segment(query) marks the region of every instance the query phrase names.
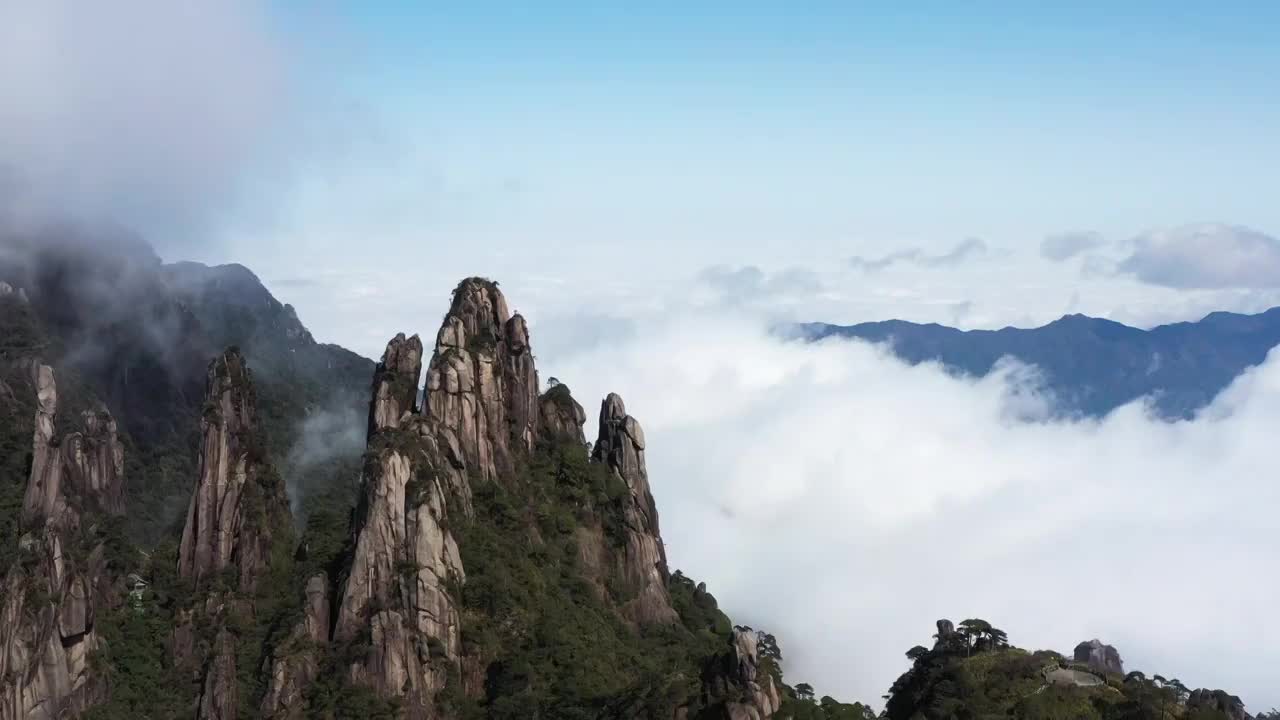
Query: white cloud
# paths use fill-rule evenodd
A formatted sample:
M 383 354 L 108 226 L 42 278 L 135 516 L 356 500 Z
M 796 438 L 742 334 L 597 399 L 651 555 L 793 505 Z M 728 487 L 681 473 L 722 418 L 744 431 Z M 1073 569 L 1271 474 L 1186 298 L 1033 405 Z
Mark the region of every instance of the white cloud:
M 1040 246 L 1040 252 L 1042 257 L 1055 262 L 1061 262 L 1104 245 L 1105 241 L 1099 233 L 1090 231 L 1056 233 L 1043 239 Z
M 1259 231 L 1244 227 L 1221 224 L 1196 224 L 1144 233 L 1133 241 L 1134 251 L 1118 265 L 1118 271 L 1132 274 L 1142 282 L 1176 288 L 1280 288 L 1280 240 Z
M 1239 693 L 1255 711 L 1280 703 L 1273 679 L 1280 662 L 1280 630 L 1272 620 L 1280 586 L 1273 569 L 1280 546 L 1275 520 L 1280 488 L 1274 479 L 1273 429 L 1280 423 L 1280 357 L 1239 379 L 1198 421 L 1172 424 L 1149 419 L 1139 405 L 1126 407 L 1100 422 L 1040 422 L 1047 401 L 1035 392 L 1034 374 L 1014 366 L 978 382 L 954 379 L 933 366 L 906 367 L 871 345 L 838 341 L 818 345 L 784 344 L 742 317 L 673 311 L 638 321 L 633 337 L 573 354 L 540 356 L 541 369 L 566 381 L 588 409 L 607 391 L 619 391 L 647 431 L 649 468 L 673 565 L 708 584 L 736 620 L 779 634 L 791 682 L 810 681 L 821 691 L 875 703 L 905 666 L 904 650 L 928 641 L 935 618 L 985 617 L 1007 630 L 1015 644 L 1069 651 L 1077 642 L 1097 636 L 1118 646 L 1129 666 Z
M 970 237 L 961 241 L 950 250 L 936 255 L 931 255 L 916 247 L 895 251 L 878 258 L 865 258 L 861 256 L 852 257 L 849 262 L 853 268 L 869 272 L 877 272 L 895 265 L 903 264 L 926 268 L 954 267 L 969 260 L 986 256 L 990 252 L 986 242 L 979 238 Z
M 264 9 L 246 0 L 192 3 L 145 0 L 93 3 L 53 0 L 0 3 L 0 188 L 0 211 L 39 218 L 53 212 L 62 220 L 114 221 L 143 232 L 156 244 L 208 241 L 194 236 L 224 212 L 246 169 L 274 149 L 269 131 L 285 122 L 285 66 L 280 40 L 272 31 Z

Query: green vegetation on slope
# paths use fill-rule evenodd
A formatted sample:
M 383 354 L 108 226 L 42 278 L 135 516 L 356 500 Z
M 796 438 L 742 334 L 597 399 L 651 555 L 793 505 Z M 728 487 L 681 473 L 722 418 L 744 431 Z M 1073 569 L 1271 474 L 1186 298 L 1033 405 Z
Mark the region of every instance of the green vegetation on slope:
M 938 637 L 933 650 L 918 646 L 906 653 L 914 665 L 892 685 L 883 716 L 889 720 L 978 720 L 986 718 L 1015 718 L 1030 720 L 1236 720 L 1221 709 L 1188 706 L 1189 690 L 1178 680 L 1132 672 L 1124 676 L 1104 673 L 1068 660 L 1054 651 L 1029 652 L 973 633 L 974 627 L 994 628 L 980 619 L 962 622 L 957 633 Z

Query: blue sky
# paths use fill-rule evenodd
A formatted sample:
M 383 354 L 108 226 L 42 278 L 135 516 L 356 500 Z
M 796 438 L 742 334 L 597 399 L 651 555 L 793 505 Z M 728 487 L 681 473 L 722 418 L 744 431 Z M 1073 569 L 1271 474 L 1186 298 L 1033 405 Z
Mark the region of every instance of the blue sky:
M 1279 161 L 1280 44 L 1273 42 L 1280 11 L 1269 4 L 1075 3 L 1068 10 L 1021 3 L 805 4 L 799 9 L 760 3 L 539 4 L 491 3 L 367 3 L 318 11 L 309 3 L 278 3 L 263 24 L 284 50 L 276 58 L 290 91 L 273 124 L 284 171 L 252 173 L 260 216 L 222 233 L 220 242 L 179 250 L 212 261 L 241 260 L 282 282 L 378 272 L 365 256 L 371 242 L 379 258 L 422 269 L 412 287 L 444 291 L 463 273 L 508 276 L 532 297 L 547 292 L 566 304 L 565 286 L 593 296 L 602 271 L 613 293 L 625 279 L 632 295 L 718 265 L 826 274 L 820 295 L 794 299 L 795 314 L 845 321 L 902 317 L 984 326 L 1042 323 L 1072 310 L 1144 324 L 1197 317 L 1212 309 L 1254 310 L 1280 300 L 1256 287 L 1168 294 L 1113 272 L 1135 238 L 1192 223 L 1210 222 L 1280 233 L 1280 207 L 1273 201 Z M 873 258 L 915 248 L 939 255 L 974 237 L 990 248 L 982 264 L 926 274 L 906 265 L 880 277 L 834 276 L 850 256 Z M 1037 250 L 1047 235 L 1088 231 L 1106 238 L 1113 256 L 1075 264 L 1044 263 Z M 354 283 L 316 289 L 313 314 L 335 321 L 335 336 L 375 353 L 385 328 L 353 323 L 369 337 L 354 339 L 333 303 Z M 382 280 L 375 295 L 396 292 Z
M 768 308 L 799 319 L 844 322 L 898 317 L 982 327 L 1044 323 L 1066 312 L 1087 312 L 1141 325 L 1196 317 L 1215 309 L 1250 311 L 1280 303 L 1280 208 L 1273 200 L 1280 160 L 1280 43 L 1275 42 L 1280 12 L 1272 3 L 964 3 L 635 3 L 256 3 L 245 0 L 175 8 L 154 0 L 86 10 L 60 2 L 7 6 L 0 42 L 0 163 L 42 204 L 135 226 L 169 257 L 248 264 L 273 283 L 292 287 L 303 317 L 316 317 L 317 332 L 374 355 L 415 295 L 444 293 L 464 274 L 504 276 L 547 318 L 573 310 L 583 295 L 608 308 L 663 292 L 687 293 L 738 270 L 762 274 Z M 1096 238 L 1082 251 L 1046 260 L 1040 244 L 1061 235 Z M 958 262 L 930 263 L 962 246 L 978 248 Z M 372 306 L 389 317 L 384 324 L 360 320 Z M 386 277 L 388 265 L 415 269 L 411 277 Z
M 917 4 L 911 10 L 854 3 L 805 3 L 803 9 L 782 10 L 782 4 L 706 3 L 691 11 L 676 3 L 590 9 L 586 3 L 363 4 L 357 13 L 327 19 L 345 40 L 344 89 L 376 109 L 393 134 L 422 155 L 424 168 L 448 185 L 520 187 L 540 222 L 575 231 L 575 221 L 562 217 L 576 207 L 578 230 L 599 230 L 608 221 L 688 242 L 683 226 L 709 224 L 707 230 L 732 236 L 739 249 L 769 255 L 776 244 L 798 242 L 822 249 L 835 243 L 890 241 L 894 237 L 950 243 L 957 235 L 1039 237 L 1045 231 L 1081 226 L 1130 234 L 1150 225 L 1224 219 L 1274 229 L 1280 222 L 1270 198 L 1280 157 L 1273 128 L 1280 126 L 1280 52 L 1273 41 L 1278 10 L 1261 3 L 1222 10 L 1208 4 L 1127 4 L 1122 11 L 1085 3 L 1070 11 L 1019 8 L 1027 3 Z M 717 242 L 701 227 L 689 228 L 699 242 Z

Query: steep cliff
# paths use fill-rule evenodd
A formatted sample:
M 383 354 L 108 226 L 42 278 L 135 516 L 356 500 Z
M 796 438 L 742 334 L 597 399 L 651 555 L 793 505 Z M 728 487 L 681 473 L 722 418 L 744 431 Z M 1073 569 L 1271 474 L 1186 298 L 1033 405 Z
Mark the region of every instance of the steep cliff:
M 323 572 L 309 578 L 305 588 L 305 604 L 302 619 L 297 622 L 284 642 L 274 650 L 272 659 L 264 668 L 268 676 L 269 687 L 262 703 L 262 713 L 265 718 L 281 719 L 306 717 L 306 692 L 321 670 L 320 661 L 330 635 L 329 577 Z
M 758 637 L 756 633 L 742 629 L 735 629 L 731 637 L 729 650 L 712 660 L 704 673 L 704 689 L 714 704 L 715 698 L 723 698 L 718 714 L 727 720 L 764 720 L 771 717 L 781 708 L 782 698 L 773 676 L 762 669 Z
M 8 392 L 31 391 L 34 402 L 31 467 L 22 509 L 22 534 L 18 556 L 4 578 L 0 630 L 0 720 L 47 720 L 77 715 L 102 698 L 107 690 L 106 678 L 91 671 L 90 656 L 103 645 L 97 626 L 98 615 L 122 602 L 122 589 L 108 568 L 106 544 L 98 518 L 123 511 L 123 451 L 112 416 L 103 408 L 85 411 L 80 418 L 80 431 L 57 435 L 58 392 L 53 369 L 34 360 L 29 364 L 30 382 Z
M 539 385 L 524 317 L 509 314 L 506 301 L 495 282 L 471 277 L 455 288 L 452 304 L 437 335 L 435 349 L 427 370 L 424 414 L 456 434 L 466 464 L 484 481 L 512 475 L 516 455 L 530 452 L 537 434 Z
M 650 490 L 644 456 L 645 438 L 639 422 L 627 414 L 622 398 L 611 392 L 602 403 L 599 421 L 599 435 L 594 447 L 593 458 L 604 465 L 625 483 L 628 493 L 621 504 L 626 542 L 619 561 L 622 578 L 629 595 L 635 596 L 622 607 L 625 615 L 642 625 L 676 622 L 677 618 L 666 587 L 668 579 L 667 561 L 660 532 L 656 505 Z
M 450 517 L 462 517 L 470 511 L 470 491 L 463 454 L 452 428 L 412 412 L 421 353 L 416 337 L 406 341 L 402 334 L 391 341 L 375 376 L 368 450 L 363 473 L 363 495 L 356 517 L 356 540 L 337 612 L 334 641 L 363 649 L 352 653 L 346 670 L 351 683 L 373 689 L 380 697 L 404 699 L 410 717 L 434 717 L 435 696 L 444 688 L 450 673 L 459 671 L 461 659 L 460 620 L 455 600 L 448 591 L 465 580 L 457 544 L 449 529 Z
M 238 349 L 229 349 L 210 364 L 206 384 L 206 398 L 201 424 L 202 441 L 198 464 L 199 472 L 189 505 L 179 552 L 178 573 L 199 589 L 210 585 L 215 575 L 230 568 L 238 578 L 232 589 L 251 595 L 270 561 L 272 549 L 292 524 L 284 483 L 267 461 L 256 421 L 256 397 L 250 372 Z
M 415 412 L 418 393 L 418 380 L 421 373 L 423 349 L 421 341 L 417 335 L 406 339 L 403 334 L 399 334 L 389 342 L 382 360 L 376 368 L 373 383 L 373 397 L 370 407 L 368 436 L 371 437 L 381 430 L 397 428 L 405 417 Z
M 1098 638 L 1078 644 L 1075 648 L 1073 654 L 1075 662 L 1083 664 L 1099 672 L 1123 675 L 1124 671 L 1122 659 L 1115 647 L 1102 643 Z
M 208 368 L 197 479 L 192 494 L 178 552 L 177 574 L 194 596 L 188 607 L 179 610 L 173 643 L 174 661 L 200 680 L 195 717 L 212 720 L 235 720 L 252 692 L 239 681 L 242 646 L 260 644 L 264 621 L 271 615 L 268 609 L 279 600 L 274 588 L 261 587 L 269 574 L 287 572 L 285 565 L 293 550 L 292 519 L 283 481 L 266 459 L 256 417 L 256 397 L 251 374 L 238 350 L 233 348 L 219 355 Z M 258 657 L 266 648 L 250 647 L 249 657 Z

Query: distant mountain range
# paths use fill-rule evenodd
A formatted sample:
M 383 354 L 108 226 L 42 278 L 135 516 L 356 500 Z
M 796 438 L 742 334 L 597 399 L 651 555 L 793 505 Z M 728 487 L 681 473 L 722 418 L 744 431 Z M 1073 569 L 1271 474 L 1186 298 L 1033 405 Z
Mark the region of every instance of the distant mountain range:
M 936 324 L 919 324 L 897 320 L 843 326 L 820 323 L 802 324 L 794 328 L 802 338 L 813 341 L 833 337 L 856 338 L 889 345 L 896 356 L 912 364 L 936 360 L 954 372 L 983 377 L 1005 356 L 1036 366 L 1043 372 L 1047 388 L 1055 394 L 1063 414 L 1096 417 L 1148 395 L 1157 414 L 1169 420 L 1192 417 L 1247 368 L 1262 363 L 1270 349 L 1280 343 L 1280 307 L 1251 316 L 1217 311 L 1196 322 L 1175 323 L 1145 330 L 1075 313 L 1036 329 L 963 330 Z

